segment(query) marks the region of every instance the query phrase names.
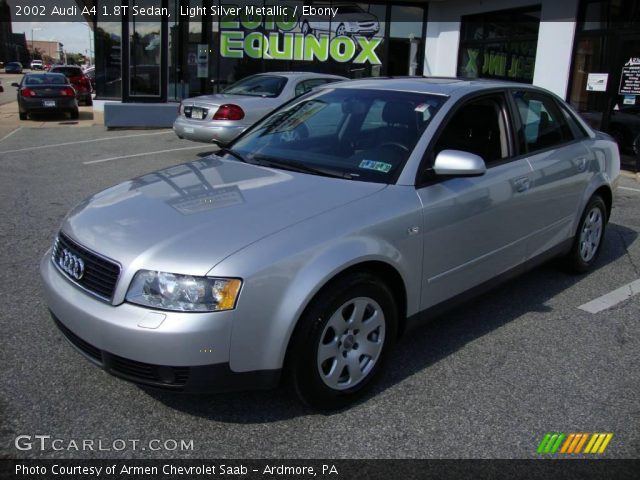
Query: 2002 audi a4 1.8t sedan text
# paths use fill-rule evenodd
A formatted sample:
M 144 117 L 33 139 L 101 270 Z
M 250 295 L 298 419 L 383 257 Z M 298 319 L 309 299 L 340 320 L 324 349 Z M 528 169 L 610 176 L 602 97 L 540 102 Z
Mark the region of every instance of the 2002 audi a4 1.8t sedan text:
M 151 173 L 112 187 L 86 200 L 69 213 L 40 265 L 48 303 L 58 328 L 85 357 L 115 375 L 144 385 L 189 392 L 273 387 L 285 378 L 304 402 L 318 408 L 340 407 L 362 395 L 378 376 L 398 335 L 413 323 L 468 293 L 560 254 L 570 268 L 582 273 L 594 265 L 601 247 L 619 171 L 619 150 L 610 138 L 589 128 L 562 100 L 538 88 L 518 84 L 450 79 L 364 79 L 321 87 L 278 109 L 214 156 Z

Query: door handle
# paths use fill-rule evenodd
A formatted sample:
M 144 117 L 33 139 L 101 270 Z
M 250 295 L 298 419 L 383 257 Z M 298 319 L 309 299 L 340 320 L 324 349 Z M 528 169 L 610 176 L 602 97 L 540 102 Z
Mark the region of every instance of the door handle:
M 576 163 L 576 167 L 579 172 L 583 172 L 586 170 L 587 164 L 587 160 L 584 158 L 579 158 Z
M 515 187 L 517 192 L 520 193 L 527 191 L 530 188 L 531 184 L 530 179 L 527 177 L 521 177 L 523 178 L 519 178 L 514 181 Z

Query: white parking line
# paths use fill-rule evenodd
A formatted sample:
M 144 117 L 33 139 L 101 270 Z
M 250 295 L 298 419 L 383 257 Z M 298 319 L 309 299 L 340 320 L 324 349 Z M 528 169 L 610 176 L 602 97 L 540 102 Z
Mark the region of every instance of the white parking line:
M 578 308 L 587 312 L 595 314 L 607 309 L 640 293 L 640 278 L 628 284 L 591 301 L 580 306 Z
M 5 136 L 1 139 L 0 138 L 0 142 L 4 141 L 5 140 L 13 135 L 22 129 L 22 127 L 18 127 L 18 128 L 14 130 Z
M 106 162 L 123 159 L 160 154 L 184 150 L 203 149 L 207 148 L 208 149 L 215 148 L 215 145 L 202 144 L 197 146 L 179 148 L 150 152 L 121 156 L 82 162 L 86 165 L 101 163 Z
M 173 133 L 173 130 L 169 130 L 167 131 L 141 134 L 118 136 L 98 138 L 99 139 L 86 140 L 71 142 L 56 144 L 37 146 L 14 150 L 0 151 L 0 154 L 14 153 L 34 150 L 80 144 L 91 143 L 112 140 L 116 140 L 120 139 L 141 137 L 148 136 L 160 135 L 164 134 Z
M 633 188 L 621 186 L 620 186 L 617 188 L 630 191 L 639 192 L 640 192 L 640 189 Z

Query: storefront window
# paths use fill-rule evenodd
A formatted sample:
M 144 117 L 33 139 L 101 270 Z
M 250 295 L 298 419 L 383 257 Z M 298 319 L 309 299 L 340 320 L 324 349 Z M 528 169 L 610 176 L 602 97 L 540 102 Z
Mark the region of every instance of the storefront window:
M 580 5 L 578 28 L 575 41 L 568 98 L 570 102 L 593 128 L 610 133 L 618 143 L 624 164 L 626 155 L 631 156 L 635 139 L 640 142 L 640 71 L 640 5 L 637 1 L 623 0 L 583 0 Z
M 137 21 L 134 15 L 129 24 L 130 69 L 129 82 L 130 96 L 161 96 L 160 83 L 161 76 L 160 72 L 162 43 L 161 32 L 162 22 L 147 22 Z M 157 2 L 153 0 L 134 0 L 131 4 L 144 8 L 157 6 Z
M 122 94 L 122 60 L 121 53 L 122 27 L 120 22 L 109 21 L 99 16 L 95 32 L 96 66 L 96 94 L 98 98 L 111 98 L 120 99 Z M 109 9 L 112 5 L 120 4 L 120 0 L 101 0 L 100 5 Z
M 423 46 L 422 37 L 424 9 L 422 7 L 408 6 L 392 5 L 391 9 L 389 49 L 388 75 L 415 75 L 419 73 L 418 69 L 423 52 Z
M 533 79 L 540 18 L 540 7 L 494 12 L 477 15 L 462 17 L 461 45 L 458 60 L 458 76 L 472 78 L 496 78 L 528 83 L 532 83 Z

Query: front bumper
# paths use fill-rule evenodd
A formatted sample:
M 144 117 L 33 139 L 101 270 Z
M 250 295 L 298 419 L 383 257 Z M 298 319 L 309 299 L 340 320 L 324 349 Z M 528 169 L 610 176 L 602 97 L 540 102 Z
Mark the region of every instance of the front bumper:
M 237 122 L 214 122 L 206 120 L 190 120 L 180 115 L 174 122 L 173 129 L 177 136 L 193 141 L 225 145 L 229 143 L 249 127 L 246 125 L 237 125 Z M 236 123 L 235 125 L 230 123 Z
M 111 374 L 139 384 L 176 391 L 208 393 L 234 390 L 270 388 L 278 385 L 280 370 L 264 370 L 244 372 L 233 372 L 229 365 L 229 349 L 234 311 L 205 313 L 190 313 L 157 311 L 126 303 L 116 306 L 109 304 L 87 294 L 61 274 L 51 261 L 49 251 L 43 258 L 40 265 L 46 299 L 55 323 L 71 344 L 85 357 Z

